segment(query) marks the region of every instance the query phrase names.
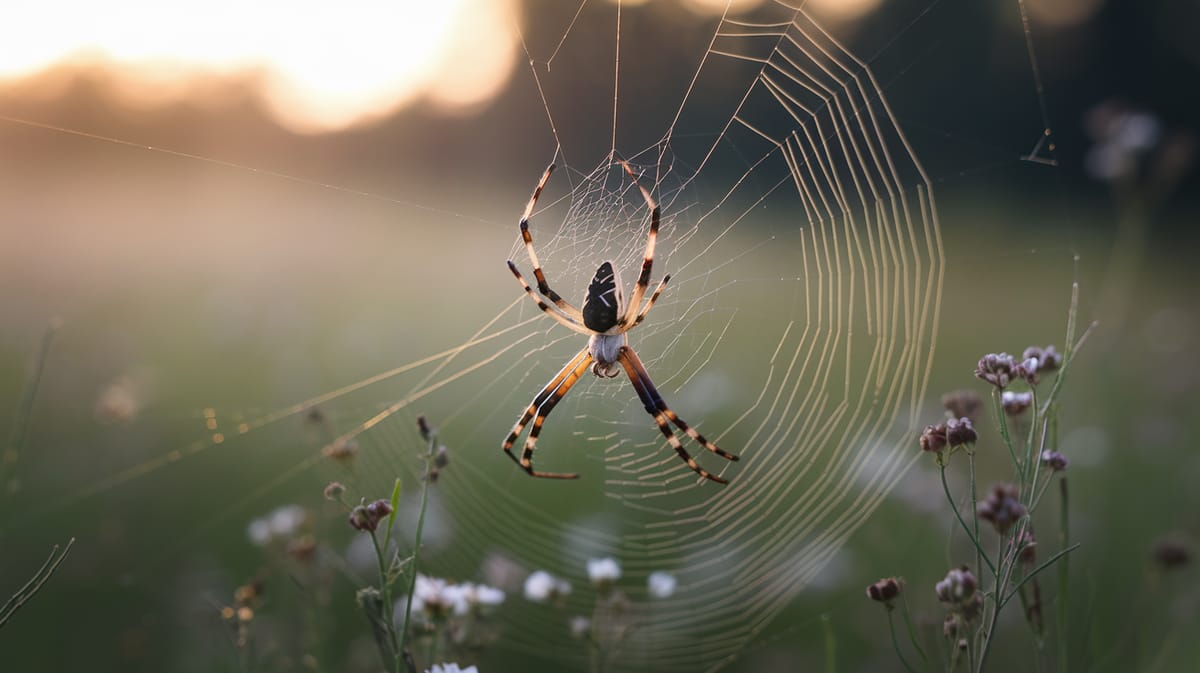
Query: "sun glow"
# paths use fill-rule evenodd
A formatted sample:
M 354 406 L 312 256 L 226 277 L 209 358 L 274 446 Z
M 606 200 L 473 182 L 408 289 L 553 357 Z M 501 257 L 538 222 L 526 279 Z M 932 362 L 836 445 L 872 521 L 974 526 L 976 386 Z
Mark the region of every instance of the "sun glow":
M 281 123 L 300 131 L 331 130 L 384 114 L 421 98 L 451 110 L 475 106 L 493 97 L 507 81 L 516 63 L 513 0 L 376 0 L 340 3 L 270 0 L 246 3 L 233 0 L 118 0 L 110 3 L 51 1 L 10 6 L 0 29 L 0 81 L 31 79 L 53 67 L 70 66 L 105 69 L 115 79 L 115 93 L 133 104 L 160 103 L 195 94 L 191 84 L 217 76 L 250 76 L 261 85 L 262 98 Z

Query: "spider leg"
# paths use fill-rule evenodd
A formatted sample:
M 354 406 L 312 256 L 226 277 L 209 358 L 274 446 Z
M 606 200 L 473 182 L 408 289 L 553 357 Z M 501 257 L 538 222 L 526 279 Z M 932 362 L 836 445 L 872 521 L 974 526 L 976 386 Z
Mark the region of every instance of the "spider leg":
M 662 280 L 640 311 L 632 324 L 627 325 L 627 329 L 631 329 L 642 322 L 649 311 L 665 288 L 671 277 L 668 273 Z
M 510 259 L 507 263 L 510 270 L 521 285 L 529 298 L 544 312 L 559 323 L 580 334 L 591 335 L 591 331 L 571 317 L 560 313 L 536 295 L 531 287 L 513 262 Z
M 630 166 L 622 158 L 617 161 L 622 165 L 638 187 L 651 211 L 651 222 L 641 272 L 628 303 L 626 314 L 621 320 L 622 325 L 634 322 L 639 310 L 639 305 L 644 296 L 649 284 L 656 244 L 656 240 L 660 222 L 660 209 L 646 188 L 642 186 Z
M 529 222 L 538 199 L 555 167 L 552 162 L 547 168 L 537 185 L 524 211 L 519 224 L 524 244 L 534 269 L 535 278 L 539 292 L 548 298 L 562 311 L 577 321 L 582 321 L 581 311 L 561 297 L 558 293 L 551 289 L 546 278 L 534 249 L 532 237 L 529 228 Z
M 621 347 L 618 359 L 626 371 L 647 412 L 653 416 L 660 431 L 666 438 L 670 445 L 691 469 L 703 477 L 721 484 L 727 484 L 728 480 L 712 474 L 700 466 L 682 445 L 669 426 L 668 419 L 676 425 L 695 441 L 714 453 L 730 460 L 738 460 L 737 456 L 724 451 L 691 428 L 669 409 L 654 385 L 636 353 L 629 346 Z
M 532 466 L 532 454 L 545 419 L 557 404 L 578 381 L 587 370 L 593 359 L 586 347 L 561 369 L 555 376 L 535 397 L 503 443 L 503 451 L 531 476 L 543 478 L 568 479 L 579 478 L 576 473 L 555 473 L 535 471 Z M 532 418 L 533 424 L 519 459 L 513 452 L 512 448 L 520 434 Z

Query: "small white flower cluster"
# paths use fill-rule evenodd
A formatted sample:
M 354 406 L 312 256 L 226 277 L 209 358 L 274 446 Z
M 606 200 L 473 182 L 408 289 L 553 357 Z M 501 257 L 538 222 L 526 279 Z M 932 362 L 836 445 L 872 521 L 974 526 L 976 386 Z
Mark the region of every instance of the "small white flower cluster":
M 251 521 L 247 528 L 247 535 L 251 542 L 258 546 L 266 546 L 274 541 L 290 539 L 296 535 L 307 520 L 308 514 L 306 510 L 299 505 L 288 505 L 277 508 L 264 517 L 258 518 Z
M 570 583 L 543 570 L 537 570 L 528 576 L 524 585 L 524 594 L 527 600 L 541 602 L 569 595 L 571 591 Z M 587 571 L 589 580 L 595 588 L 602 590 L 609 589 L 623 576 L 621 566 L 614 558 L 606 557 L 587 560 Z M 677 589 L 677 580 L 674 575 L 663 571 L 656 571 L 647 576 L 647 591 L 650 598 L 663 599 L 672 596 Z
M 619 580 L 622 574 L 620 566 L 616 560 L 610 557 L 596 559 L 589 559 L 587 562 L 587 570 L 589 579 L 594 586 L 603 587 L 609 586 Z
M 502 603 L 506 597 L 503 591 L 489 586 L 471 583 L 451 584 L 444 579 L 418 574 L 413 592 L 412 609 L 414 614 L 430 618 L 446 617 L 450 615 L 464 616 L 470 613 L 481 613 Z M 402 620 L 406 606 L 407 597 L 402 597 L 393 607 L 398 618 Z
M 659 599 L 664 599 L 673 595 L 677 586 L 677 580 L 672 574 L 662 571 L 658 571 L 650 574 L 647 579 L 647 585 L 648 593 L 652 598 Z
M 478 673 L 477 667 L 472 665 L 466 668 L 460 668 L 457 663 L 445 663 L 443 664 L 434 664 L 431 669 L 427 669 L 425 673 Z
M 548 600 L 569 595 L 571 591 L 571 585 L 566 581 L 556 577 L 545 571 L 539 570 L 530 574 L 526 579 L 524 586 L 524 594 L 527 600 L 535 602 L 544 602 Z

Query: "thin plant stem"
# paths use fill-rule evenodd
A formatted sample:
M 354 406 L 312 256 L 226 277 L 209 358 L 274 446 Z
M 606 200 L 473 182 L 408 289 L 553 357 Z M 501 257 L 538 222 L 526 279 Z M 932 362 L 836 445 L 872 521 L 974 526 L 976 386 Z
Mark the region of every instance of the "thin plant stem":
M 968 450 L 969 475 L 971 502 L 971 516 L 973 528 L 973 538 L 976 542 L 975 546 L 976 550 L 976 568 L 981 570 L 984 557 L 982 549 L 978 543 L 979 537 L 979 522 L 977 496 L 976 474 L 975 455 L 973 450 Z
M 7 445 L 0 457 L 0 496 L 10 494 L 10 472 L 14 470 L 23 449 L 35 399 L 42 379 L 51 344 L 61 322 L 55 318 L 45 331 L 37 349 L 32 357 L 32 367 L 21 393 Z
M 47 559 L 34 575 L 0 608 L 0 627 L 4 626 L 17 611 L 38 592 L 54 573 L 68 554 L 76 539 L 71 537 L 61 551 L 57 544 L 53 547 Z
M 1058 673 L 1067 673 L 1068 669 L 1067 626 L 1068 613 L 1067 609 L 1069 592 L 1069 558 L 1064 556 L 1058 570 L 1059 595 L 1056 608 L 1057 626 L 1059 646 L 1058 651 L 1059 666 Z M 1059 481 L 1060 499 L 1060 522 L 1059 541 L 1060 547 L 1065 548 L 1069 541 L 1069 522 L 1068 489 L 1067 481 L 1065 476 Z
M 918 654 L 924 663 L 928 664 L 928 657 L 919 643 L 910 615 L 910 610 L 904 593 L 902 591 L 901 597 L 904 607 L 902 614 L 905 622 L 907 632 L 911 643 Z
M 975 546 L 979 556 L 995 576 L 996 570 L 979 543 L 978 537 L 972 533 L 972 528 L 965 522 L 953 497 L 950 492 L 946 476 L 946 470 L 945 465 L 940 465 L 941 480 L 945 494 L 957 519 L 965 533 Z
M 914 669 L 909 665 L 902 653 L 896 635 L 893 613 L 895 609 L 888 605 L 887 609 L 889 628 L 893 647 L 905 670 L 909 673 L 915 673 Z
M 431 480 L 426 477 L 423 482 L 413 550 L 410 565 L 410 571 L 408 594 L 406 602 L 404 628 L 401 634 L 400 645 L 400 652 L 407 651 L 408 635 L 411 616 L 411 611 L 419 565 L 419 555 L 428 501 L 429 488 Z M 436 436 L 431 434 L 428 439 L 428 446 L 426 458 L 427 467 L 426 474 L 433 465 L 436 444 Z
M 993 388 L 992 396 L 993 400 L 993 413 L 1003 441 L 1009 452 L 1014 465 L 1014 469 L 1020 474 L 1022 470 L 1021 460 L 1018 457 L 1012 442 L 1005 415 L 1001 398 L 1002 393 L 999 388 Z
M 372 531 L 371 538 L 376 555 L 380 578 L 382 600 L 381 617 L 386 625 L 389 638 L 391 661 L 392 668 L 398 673 L 400 672 L 400 651 L 396 636 L 396 630 L 393 612 L 390 608 L 391 604 L 390 597 L 390 584 L 388 580 L 387 566 L 384 559 L 384 553 L 374 533 Z
M 828 614 L 823 614 L 821 620 L 823 628 L 825 656 L 825 673 L 836 673 L 837 669 L 836 656 L 836 639 L 832 628 L 832 624 Z

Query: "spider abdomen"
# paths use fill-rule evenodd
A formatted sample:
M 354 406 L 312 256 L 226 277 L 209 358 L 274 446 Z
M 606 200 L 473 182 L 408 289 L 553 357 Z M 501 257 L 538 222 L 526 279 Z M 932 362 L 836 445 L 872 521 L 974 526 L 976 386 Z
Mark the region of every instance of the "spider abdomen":
M 627 337 L 625 333 L 613 335 L 597 334 L 590 337 L 588 347 L 588 352 L 596 362 L 592 372 L 598 376 L 609 377 L 617 376 L 619 369 L 616 365 L 622 349 L 627 343 Z
M 623 299 L 620 281 L 611 262 L 605 261 L 598 268 L 588 288 L 581 310 L 584 325 L 594 332 L 605 333 L 618 325 Z

